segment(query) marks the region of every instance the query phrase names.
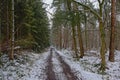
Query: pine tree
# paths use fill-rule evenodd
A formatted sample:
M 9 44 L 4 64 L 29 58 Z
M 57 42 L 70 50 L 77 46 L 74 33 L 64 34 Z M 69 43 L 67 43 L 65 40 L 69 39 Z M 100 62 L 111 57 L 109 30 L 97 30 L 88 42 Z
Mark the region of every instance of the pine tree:
M 115 43 L 115 0 L 112 0 L 111 5 L 112 3 L 111 8 L 111 31 L 110 40 L 110 44 L 109 51 L 110 49 L 109 56 L 109 61 L 114 62 L 114 57 Z

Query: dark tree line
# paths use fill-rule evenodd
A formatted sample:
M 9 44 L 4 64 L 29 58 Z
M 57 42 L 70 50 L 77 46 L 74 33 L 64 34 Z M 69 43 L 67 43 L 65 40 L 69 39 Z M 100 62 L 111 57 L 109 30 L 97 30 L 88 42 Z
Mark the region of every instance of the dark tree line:
M 2 52 L 6 52 L 7 50 L 10 55 L 11 51 L 10 53 L 13 42 L 14 44 L 14 48 L 18 47 L 18 46 L 23 49 L 33 49 L 35 51 L 40 51 L 44 49 L 49 46 L 49 33 L 50 33 L 48 17 L 45 9 L 44 4 L 42 1 L 42 0 L 9 0 L 0 0 L 0 33 L 0 45 L 1 49 L 0 50 Z M 14 32 L 13 29 L 13 24 L 14 26 Z M 13 59 L 11 55 L 10 57 Z M 14 39 L 14 41 L 11 40 Z M 14 11 L 13 9 L 14 6 Z M 14 5 L 13 3 L 14 1 Z

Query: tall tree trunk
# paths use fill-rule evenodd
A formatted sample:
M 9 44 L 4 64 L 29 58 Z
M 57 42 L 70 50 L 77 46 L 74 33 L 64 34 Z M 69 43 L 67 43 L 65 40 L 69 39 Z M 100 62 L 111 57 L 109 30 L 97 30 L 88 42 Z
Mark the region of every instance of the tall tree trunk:
M 1 40 L 1 36 L 2 38 L 1 31 L 1 23 L 2 25 L 1 18 L 1 10 L 2 12 L 1 8 L 2 6 L 0 4 L 0 46 L 1 44 L 0 49 L 0 56 L 1 54 L 1 45 L 2 47 Z M 0 0 L 0 2 L 1 2 L 1 1 Z
M 87 19 L 86 12 L 84 18 L 85 16 L 85 43 L 86 51 L 88 47 L 87 44 L 88 46 L 87 37 Z
M 6 35 L 7 39 L 7 44 L 9 47 L 9 42 L 10 44 L 9 39 L 9 12 L 8 5 L 9 5 L 7 0 L 7 16 L 6 14 L 7 18 L 6 26 L 7 28 L 7 37 Z
M 84 54 L 84 49 L 83 44 L 81 31 L 80 20 L 80 15 L 78 9 L 79 11 L 78 6 L 75 2 L 74 4 L 74 10 L 77 11 L 76 14 L 76 16 L 75 16 L 77 20 L 75 21 L 77 21 L 76 25 L 77 25 L 78 39 L 79 43 L 79 47 L 80 49 L 79 48 L 80 52 L 80 58 L 83 58 Z
M 78 57 L 77 51 L 78 53 L 77 48 L 76 35 L 75 27 L 72 23 L 72 30 L 73 36 L 72 34 L 73 37 L 74 49 L 77 59 Z
M 78 50 L 77 52 L 77 47 L 76 34 L 75 28 L 76 24 L 75 26 L 75 20 L 74 22 L 75 18 L 75 17 L 73 13 L 71 14 L 72 20 L 71 19 L 72 32 L 72 36 L 74 45 L 74 49 L 76 57 L 78 58 L 78 53 L 77 55 Z M 71 8 L 72 10 L 71 5 L 71 0 L 67 0 L 67 7 L 70 12 L 71 12 Z
M 104 72 L 106 63 L 105 60 L 105 35 L 102 22 L 100 19 L 100 21 L 99 27 L 100 25 L 99 29 L 100 27 L 101 40 L 101 48 L 100 52 L 102 61 L 101 62 L 101 70 L 103 70 Z
M 80 22 L 80 18 L 79 13 L 75 14 L 78 15 L 76 17 L 78 18 L 77 25 L 78 38 L 79 42 L 80 54 L 80 58 L 83 58 L 84 54 L 84 49 L 83 44 L 81 31 Z
M 83 58 L 84 54 L 84 51 L 82 38 L 80 25 L 77 26 L 78 34 L 79 43 L 80 51 L 80 58 Z
M 115 1 L 117 0 L 112 0 L 111 5 L 112 3 L 111 8 L 111 29 L 110 42 L 109 51 L 110 49 L 109 54 L 109 61 L 114 62 L 114 57 L 115 43 Z
M 12 34 L 11 38 L 12 36 L 11 48 L 10 59 L 13 60 L 14 58 L 14 30 L 15 26 L 14 25 L 14 0 L 12 0 Z
M 63 48 L 67 49 L 65 48 L 67 48 L 68 40 L 68 35 L 69 37 L 68 32 L 67 26 L 65 30 L 64 28 L 64 36 L 63 34 L 64 38 Z
M 60 40 L 59 44 L 59 48 L 62 49 L 62 26 L 60 26 L 59 29 L 60 30 L 59 33 Z
M 101 68 L 99 68 L 103 71 L 104 71 L 106 66 L 105 55 L 105 34 L 104 30 L 102 17 L 103 13 L 102 6 L 104 5 L 100 3 L 99 2 L 100 12 L 99 11 L 101 19 L 99 19 L 99 27 L 101 39 L 101 51 L 100 49 L 101 59 L 102 59 L 101 62 Z

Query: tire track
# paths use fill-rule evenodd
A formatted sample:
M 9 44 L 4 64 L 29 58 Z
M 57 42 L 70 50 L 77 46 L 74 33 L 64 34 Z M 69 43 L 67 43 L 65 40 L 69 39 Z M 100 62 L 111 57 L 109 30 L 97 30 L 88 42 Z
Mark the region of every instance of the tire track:
M 55 76 L 55 72 L 53 70 L 52 57 L 52 53 L 53 55 L 52 48 L 50 51 L 50 55 L 48 57 L 47 63 L 48 65 L 46 67 L 46 71 L 47 79 L 45 80 L 56 80 Z
M 61 66 L 63 69 L 63 73 L 66 75 L 67 79 L 68 80 L 79 80 L 77 76 L 73 73 L 70 67 L 62 58 L 57 51 L 56 53 L 55 51 L 56 57 L 57 55 L 59 62 L 60 60 Z M 81 80 L 82 80 L 82 79 L 81 78 Z

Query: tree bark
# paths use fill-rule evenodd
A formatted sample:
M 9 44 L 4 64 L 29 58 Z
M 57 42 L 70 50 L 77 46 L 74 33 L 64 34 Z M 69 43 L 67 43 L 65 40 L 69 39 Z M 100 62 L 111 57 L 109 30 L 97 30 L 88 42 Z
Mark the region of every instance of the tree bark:
M 14 0 L 12 0 L 12 37 L 11 48 L 10 59 L 13 60 L 14 58 L 14 27 L 15 29 L 14 22 Z
M 72 16 L 71 22 L 72 32 L 72 36 L 74 45 L 74 49 L 76 57 L 78 58 L 78 53 L 77 55 L 78 50 L 77 52 L 77 46 L 76 35 L 75 26 L 76 26 L 74 21 L 75 19 L 75 17 L 73 13 L 71 13 L 71 18 Z M 71 8 L 72 10 L 71 5 L 71 0 L 67 0 L 67 7 L 70 12 L 72 11 Z
M 101 39 L 101 51 L 100 49 L 101 59 L 102 59 L 101 62 L 101 68 L 99 68 L 103 71 L 104 71 L 106 67 L 105 54 L 105 43 L 106 45 L 105 40 L 105 34 L 104 30 L 102 16 L 103 18 L 102 14 L 103 15 L 102 11 L 103 12 L 102 8 L 103 4 L 99 3 L 100 10 L 99 13 L 101 17 L 101 19 L 99 19 L 99 27 Z
M 73 37 L 74 49 L 77 59 L 78 57 L 77 51 L 78 53 L 77 48 L 76 35 L 75 26 L 72 25 L 72 30 L 73 36 L 72 34 Z
M 86 51 L 88 47 L 87 44 L 88 46 L 87 37 L 87 19 L 86 12 L 84 18 L 85 16 L 85 43 L 86 49 L 85 49 Z
M 82 40 L 81 29 L 79 25 L 77 26 L 78 32 L 78 37 L 79 41 L 80 53 L 80 58 L 83 58 L 84 54 L 83 41 Z
M 77 25 L 78 38 L 80 51 L 80 58 L 83 58 L 84 54 L 84 49 L 83 44 L 81 31 L 80 22 L 80 17 L 78 11 L 76 15 L 78 15 L 76 17 L 78 18 Z
M 59 29 L 60 30 L 59 33 L 60 36 L 58 37 L 60 37 L 59 48 L 62 49 L 62 26 L 60 26 Z
M 109 61 L 114 62 L 114 57 L 115 43 L 115 0 L 112 0 L 111 5 L 111 29 L 110 42 L 109 51 L 110 49 L 109 54 Z

